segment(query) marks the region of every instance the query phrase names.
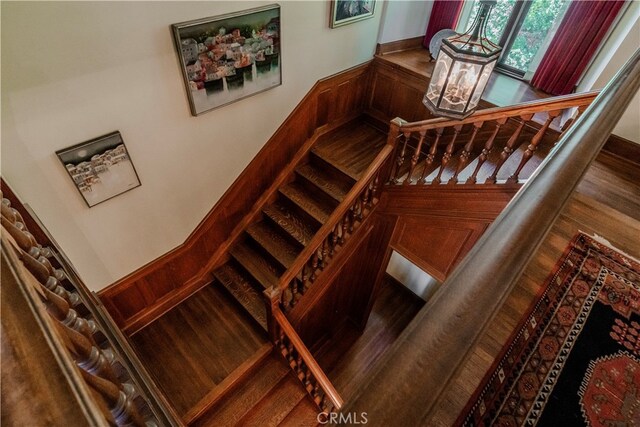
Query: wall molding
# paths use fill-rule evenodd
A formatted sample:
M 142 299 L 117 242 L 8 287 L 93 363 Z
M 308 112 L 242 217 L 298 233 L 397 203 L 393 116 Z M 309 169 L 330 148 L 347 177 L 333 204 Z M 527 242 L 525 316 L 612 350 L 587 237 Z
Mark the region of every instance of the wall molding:
M 195 229 L 182 244 L 117 281 L 97 294 L 119 326 L 129 335 L 136 332 L 212 281 L 211 271 L 226 261 L 227 251 L 245 227 L 258 214 L 288 170 L 293 168 L 301 156 L 301 149 L 310 148 L 317 137 L 353 119 L 363 113 L 369 80 L 370 61 L 318 81 L 311 89 Z

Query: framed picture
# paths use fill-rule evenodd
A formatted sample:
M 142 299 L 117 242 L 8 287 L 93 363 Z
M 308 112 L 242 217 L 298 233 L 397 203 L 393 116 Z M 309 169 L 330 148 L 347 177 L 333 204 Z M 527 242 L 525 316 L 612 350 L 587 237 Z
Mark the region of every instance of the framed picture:
M 331 3 L 331 28 L 334 28 L 373 17 L 375 4 L 375 0 L 356 1 L 348 0 L 333 0 Z
M 141 185 L 140 181 L 120 133 L 116 131 L 106 135 L 57 151 L 56 154 L 64 166 L 88 206 L 91 207 Z
M 173 35 L 191 109 L 191 113 L 196 116 L 205 112 L 281 85 L 280 6 L 275 4 L 244 11 L 186 22 L 172 25 Z

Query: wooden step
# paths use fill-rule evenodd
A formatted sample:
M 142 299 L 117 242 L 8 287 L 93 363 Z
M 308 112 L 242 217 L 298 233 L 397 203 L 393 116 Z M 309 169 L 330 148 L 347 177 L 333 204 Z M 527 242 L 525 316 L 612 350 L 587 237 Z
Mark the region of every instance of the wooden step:
M 351 188 L 353 184 L 335 177 L 323 168 L 316 166 L 311 163 L 308 163 L 297 168 L 296 173 L 307 181 L 315 186 L 331 197 L 339 203 L 343 200 L 346 195 Z
M 219 402 L 224 396 L 230 393 L 234 390 L 251 375 L 253 376 L 266 358 L 272 353 L 273 347 L 272 343 L 266 343 L 250 358 L 246 360 L 212 390 L 208 393 L 194 406 L 182 418 L 185 424 L 191 424 Z
M 301 382 L 296 378 L 292 372 L 290 372 L 281 379 L 279 383 L 275 384 L 272 390 L 259 402 L 240 420 L 239 424 L 247 426 L 276 426 L 280 424 L 300 401 L 307 394 Z
M 214 271 L 213 275 L 256 321 L 261 325 L 264 330 L 267 330 L 266 310 L 264 299 L 260 293 L 252 283 L 252 279 L 248 277 L 245 273 L 233 266 L 232 263 L 228 263 Z
M 268 260 L 257 250 L 252 247 L 245 241 L 233 247 L 230 252 L 232 256 L 265 290 L 277 284 L 279 278 L 283 272 L 281 268 Z
M 303 246 L 306 246 L 314 236 L 317 229 L 310 225 L 294 212 L 288 209 L 280 203 L 277 202 L 266 207 L 263 211 L 266 216 L 285 231 L 289 235 Z
M 231 426 L 235 425 L 268 395 L 274 392 L 274 385 L 277 385 L 284 378 L 288 376 L 289 370 L 288 366 L 279 358 L 280 356 L 272 353 L 254 370 L 255 374 L 248 378 L 236 387 L 232 392 L 225 395 L 215 406 L 211 408 L 195 421 L 194 426 Z M 304 391 L 301 384 L 300 389 Z
M 305 395 L 291 411 L 283 421 L 278 425 L 281 427 L 314 427 L 319 425 L 318 419 L 319 409 L 311 400 L 310 396 Z
M 276 225 L 271 225 L 267 220 L 252 224 L 246 231 L 251 237 L 255 241 L 267 251 L 276 260 L 287 270 L 292 265 L 300 252 L 300 248 L 292 243 L 286 238 L 280 234 Z
M 315 199 L 298 184 L 294 182 L 279 189 L 279 192 L 301 209 L 321 224 L 325 223 L 337 205 L 330 206 L 318 199 Z

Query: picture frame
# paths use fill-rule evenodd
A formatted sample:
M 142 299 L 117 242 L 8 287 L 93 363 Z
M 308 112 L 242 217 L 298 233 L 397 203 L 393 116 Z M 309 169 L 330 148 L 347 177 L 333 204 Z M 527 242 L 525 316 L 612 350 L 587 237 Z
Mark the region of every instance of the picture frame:
M 223 15 L 194 20 L 170 25 L 192 115 L 197 116 L 204 113 L 276 87 L 282 85 L 281 58 L 280 6 L 275 4 Z
M 59 150 L 55 152 L 81 195 L 89 208 L 140 186 L 141 182 L 119 131 L 115 131 L 108 134 Z
M 374 17 L 374 13 L 376 0 L 367 0 L 363 1 L 353 0 L 332 0 L 331 5 L 331 10 L 330 27 L 334 28 Z

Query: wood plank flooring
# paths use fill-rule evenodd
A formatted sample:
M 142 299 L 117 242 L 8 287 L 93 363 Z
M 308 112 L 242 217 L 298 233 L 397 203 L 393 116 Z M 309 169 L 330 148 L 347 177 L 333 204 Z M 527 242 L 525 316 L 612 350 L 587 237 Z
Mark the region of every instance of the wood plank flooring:
M 433 412 L 428 426 L 451 426 L 499 352 L 514 330 L 522 315 L 534 300 L 546 278 L 576 233 L 580 231 L 601 236 L 610 241 L 612 245 L 640 259 L 640 165 L 629 162 L 606 153 L 601 153 L 584 177 L 577 190 L 525 271 L 524 275 L 475 348 L 471 356 L 445 394 L 441 405 Z
M 134 348 L 160 388 L 182 417 L 202 398 L 232 372 L 261 348 L 267 341 L 266 333 L 253 321 L 249 319 L 225 291 L 215 286 L 207 286 L 151 324 L 132 336 L 131 340 Z
M 318 362 L 345 401 L 347 402 L 361 384 L 370 374 L 377 362 L 422 307 L 424 302 L 399 283 L 394 283 L 390 277 L 386 277 L 375 302 L 369 319 L 364 331 L 360 332 L 350 323 L 345 323 L 327 343 L 317 351 L 315 355 Z

